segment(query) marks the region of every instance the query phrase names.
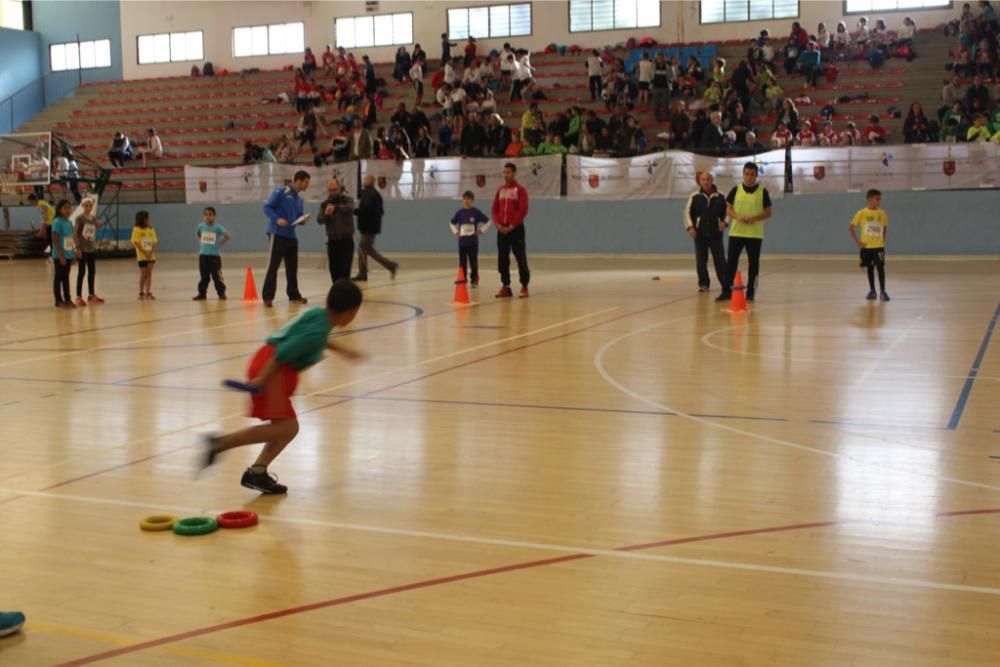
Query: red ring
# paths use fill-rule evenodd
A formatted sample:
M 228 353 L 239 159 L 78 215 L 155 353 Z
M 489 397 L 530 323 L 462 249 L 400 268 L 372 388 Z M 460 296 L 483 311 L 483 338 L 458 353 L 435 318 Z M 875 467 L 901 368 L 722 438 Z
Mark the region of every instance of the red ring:
M 230 529 L 235 529 L 249 527 L 258 524 L 258 515 L 251 511 L 232 511 L 222 513 L 216 517 L 216 521 L 221 528 Z

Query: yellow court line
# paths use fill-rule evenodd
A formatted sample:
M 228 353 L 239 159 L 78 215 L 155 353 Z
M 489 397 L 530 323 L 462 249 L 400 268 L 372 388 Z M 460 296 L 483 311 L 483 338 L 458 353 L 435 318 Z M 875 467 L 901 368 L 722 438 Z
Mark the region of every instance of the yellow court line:
M 155 648 L 170 653 L 187 657 L 195 657 L 231 665 L 237 665 L 243 667 L 289 667 L 284 663 L 278 663 L 242 656 L 181 646 L 175 646 L 163 645 Z M 125 637 L 64 626 L 58 626 L 32 621 L 24 627 L 30 632 L 35 631 L 103 642 L 121 646 L 130 646 L 140 642 Z

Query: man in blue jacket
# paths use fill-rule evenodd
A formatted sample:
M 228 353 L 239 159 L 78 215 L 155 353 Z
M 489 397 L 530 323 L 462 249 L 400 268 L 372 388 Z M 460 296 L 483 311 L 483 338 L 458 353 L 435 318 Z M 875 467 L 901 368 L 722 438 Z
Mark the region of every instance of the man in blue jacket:
M 275 189 L 265 203 L 263 209 L 268 218 L 267 234 L 270 240 L 269 262 L 262 292 L 262 299 L 266 307 L 272 307 L 276 289 L 277 273 L 281 263 L 285 262 L 286 289 L 289 300 L 294 304 L 307 304 L 307 299 L 303 298 L 298 288 L 297 278 L 298 258 L 298 243 L 296 235 L 296 222 L 303 216 L 304 206 L 300 193 L 306 190 L 311 179 L 308 172 L 301 170 L 295 173 L 292 185 L 286 185 Z

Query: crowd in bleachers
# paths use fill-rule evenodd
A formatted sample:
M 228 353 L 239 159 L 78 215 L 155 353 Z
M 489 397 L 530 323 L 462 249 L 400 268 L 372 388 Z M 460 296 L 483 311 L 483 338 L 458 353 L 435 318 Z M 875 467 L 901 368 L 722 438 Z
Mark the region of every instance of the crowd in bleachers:
M 921 110 L 915 114 L 912 109 L 906 125 L 914 129 L 907 138 L 919 141 L 921 136 L 931 135 L 929 139 L 950 142 L 1000 142 L 1000 84 L 990 91 L 990 83 L 996 84 L 995 76 L 998 70 L 998 41 L 1000 30 L 996 13 L 990 2 L 981 0 L 975 10 L 970 3 L 965 3 L 958 18 L 949 24 L 947 33 L 957 36 L 950 63 L 945 65 L 954 75 L 944 86 L 941 95 L 941 105 L 937 112 L 937 123 L 928 120 Z
M 904 115 L 876 92 L 812 101 L 810 93 L 836 89 L 842 68 L 882 68 L 889 58 L 915 59 L 916 23 L 906 15 L 893 30 L 880 18 L 859 17 L 852 29 L 840 21 L 831 31 L 821 22 L 812 33 L 795 21 L 784 39 L 761 30 L 738 59 L 721 57 L 715 44 L 661 46 L 652 42 L 580 51 L 579 78 L 587 97 L 565 97 L 552 80 L 539 81 L 529 51 L 505 44 L 502 49 L 482 54 L 474 37 L 467 39 L 460 54 L 451 55 L 457 45 L 442 33 L 440 57 L 432 60 L 419 44 L 398 48 L 391 71 L 380 77 L 371 59 L 328 46 L 321 54 L 306 48 L 300 67 L 289 67 L 289 90 L 269 94 L 259 102 L 293 108 L 299 119 L 295 127 L 278 122 L 284 133 L 279 139 L 245 142 L 243 162 L 313 163 L 319 165 L 348 159 L 401 159 L 440 156 L 516 156 L 567 153 L 604 156 L 626 156 L 666 148 L 725 154 L 740 154 L 791 146 L 842 146 L 943 141 L 1000 141 L 1000 120 L 996 92 L 989 89 L 997 64 L 997 18 L 989 2 L 982 1 L 974 8 L 968 4 L 947 30 L 958 37 L 950 68 L 955 76 L 943 87 L 941 108 L 928 114 L 916 101 L 906 110 L 902 136 L 893 136 L 881 121 Z M 164 156 L 163 142 L 152 130 L 142 143 L 135 143 L 123 132 L 115 135 L 107 154 L 113 167 L 124 167 L 127 160 Z M 877 113 L 838 115 L 835 104 L 885 104 Z M 254 114 L 252 130 L 269 130 L 271 114 Z M 208 66 L 197 75 L 214 74 Z

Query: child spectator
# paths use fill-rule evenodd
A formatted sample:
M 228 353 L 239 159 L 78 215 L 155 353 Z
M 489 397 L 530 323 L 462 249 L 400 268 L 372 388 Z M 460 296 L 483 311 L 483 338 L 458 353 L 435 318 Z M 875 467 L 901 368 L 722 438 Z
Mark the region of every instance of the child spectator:
M 837 146 L 839 143 L 839 138 L 832 122 L 830 121 L 824 122 L 822 130 L 818 138 L 818 142 L 820 146 L 827 147 Z
M 861 141 L 862 137 L 861 132 L 857 129 L 856 125 L 853 121 L 849 121 L 846 125 L 845 129 L 840 133 L 840 146 L 852 146 L 861 145 Z
M 878 115 L 874 114 L 870 116 L 869 125 L 865 127 L 862 135 L 866 144 L 871 145 L 880 145 L 886 143 L 886 138 L 890 132 L 880 125 L 880 119 Z
M 802 146 L 815 146 L 818 142 L 818 138 L 813 128 L 811 121 L 807 120 L 803 120 L 799 133 L 795 139 L 795 145 Z
M 213 283 L 220 300 L 226 300 L 226 286 L 222 276 L 221 247 L 232 238 L 224 227 L 216 223 L 216 210 L 212 207 L 206 207 L 203 212 L 204 221 L 197 226 L 196 233 L 200 245 L 199 260 L 200 280 L 197 287 L 197 294 L 192 300 L 197 301 L 207 300 L 207 289 L 210 278 Z
M 120 131 L 115 133 L 108 154 L 112 167 L 116 167 L 124 168 L 126 160 L 131 158 L 132 152 L 132 148 L 127 136 Z
M 866 297 L 867 300 L 876 300 L 879 295 L 875 292 L 874 272 L 878 273 L 881 300 L 888 302 L 890 298 L 885 289 L 885 242 L 887 234 L 888 216 L 880 207 L 881 192 L 873 188 L 866 193 L 867 206 L 856 213 L 849 226 L 849 234 L 861 251 L 862 265 L 866 267 L 870 290 Z M 856 229 L 862 227 L 861 238 L 857 236 Z
M 459 261 L 467 281 L 470 281 L 473 288 L 478 287 L 479 280 L 478 265 L 478 239 L 490 226 L 490 218 L 473 205 L 475 197 L 473 191 L 465 191 L 463 195 L 463 207 L 456 212 L 450 222 L 451 231 L 459 241 Z
M 969 127 L 966 136 L 966 141 L 972 143 L 985 143 L 991 139 L 991 134 L 986 124 L 986 116 L 980 112 L 974 115 L 972 127 Z
M 93 214 L 95 206 L 95 200 L 89 196 L 82 201 L 82 211 L 75 220 L 74 233 L 78 268 L 76 286 L 76 306 L 85 306 L 89 303 L 104 303 L 104 300 L 97 295 L 95 290 L 96 268 L 96 235 L 102 224 Z M 85 275 L 88 281 L 88 299 L 85 303 L 82 298 L 82 288 Z
M 972 57 L 969 47 L 963 43 L 955 53 L 953 63 L 953 73 L 961 75 L 973 74 Z
M 451 48 L 456 47 L 458 43 L 454 43 L 449 40 L 447 33 L 441 33 L 441 47 L 442 51 L 441 60 L 441 65 L 443 69 L 451 60 Z
M 72 206 L 68 200 L 62 198 L 55 207 L 56 215 L 52 222 L 51 231 L 51 254 L 54 266 L 53 283 L 53 290 L 56 308 L 72 309 L 76 307 L 71 300 L 69 280 L 70 270 L 76 256 L 73 224 L 68 220 L 72 210 Z
M 156 300 L 151 291 L 151 284 L 153 271 L 156 261 L 156 250 L 158 243 L 157 235 L 150 221 L 150 215 L 148 211 L 142 210 L 136 213 L 135 223 L 131 236 L 131 242 L 136 251 L 136 257 L 140 273 L 139 286 L 139 300 L 149 299 Z
M 139 155 L 142 159 L 144 168 L 148 167 L 147 162 L 149 156 L 157 159 L 162 159 L 164 155 L 164 149 L 160 138 L 157 134 L 155 128 L 149 128 L 147 131 L 147 138 L 142 150 L 140 151 Z
M 785 148 L 793 141 L 793 135 L 786 125 L 783 121 L 778 121 L 775 131 L 771 135 L 770 143 L 773 148 Z
M 409 76 L 415 91 L 415 98 L 414 107 L 419 108 L 422 103 L 424 85 L 423 82 L 423 70 L 422 66 L 423 62 L 421 59 L 414 58 L 414 63 L 410 69 Z

